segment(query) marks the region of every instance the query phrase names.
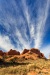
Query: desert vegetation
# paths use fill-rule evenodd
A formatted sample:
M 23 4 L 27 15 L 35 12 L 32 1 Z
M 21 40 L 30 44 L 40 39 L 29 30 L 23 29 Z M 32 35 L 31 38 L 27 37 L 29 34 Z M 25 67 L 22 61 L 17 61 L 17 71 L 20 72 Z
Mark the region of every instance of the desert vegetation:
M 50 60 L 45 58 L 43 54 L 41 55 L 39 54 L 41 54 L 38 50 L 36 54 L 36 50 L 34 54 L 34 51 L 30 50 L 29 52 L 24 50 L 25 51 L 21 53 L 23 54 L 18 53 L 21 55 L 16 54 L 18 55 L 7 55 L 1 56 L 0 54 L 0 75 L 50 75 Z M 24 52 L 25 52 L 25 53 L 24 54 Z M 39 52 L 39 53 L 38 54 L 38 52 Z
M 28 75 L 26 74 L 32 71 L 36 73 L 36 75 L 50 75 L 50 60 L 41 59 L 33 60 L 32 59 L 24 60 L 24 61 L 23 63 L 20 59 L 20 63 L 19 60 L 17 63 L 17 60 L 15 64 L 15 62 L 14 58 L 12 58 L 14 61 L 10 60 L 9 61 L 7 64 L 8 65 L 2 64 L 2 67 L 0 64 L 0 75 Z

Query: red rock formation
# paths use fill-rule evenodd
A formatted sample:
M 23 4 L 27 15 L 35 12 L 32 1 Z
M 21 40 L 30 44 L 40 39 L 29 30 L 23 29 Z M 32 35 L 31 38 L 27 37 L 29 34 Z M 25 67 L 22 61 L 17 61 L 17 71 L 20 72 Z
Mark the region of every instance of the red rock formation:
M 10 51 L 6 52 L 2 52 L 4 51 L 0 50 L 0 54 L 1 56 L 14 55 L 19 55 L 19 58 L 23 59 L 21 58 L 32 59 L 36 59 L 41 58 L 45 58 L 44 54 L 40 52 L 40 50 L 33 48 L 29 50 L 28 49 L 24 49 L 22 53 L 20 54 L 21 53 L 15 50 L 10 49 Z
M 0 56 L 4 56 L 2 55 L 4 54 L 2 50 L 0 50 Z
M 38 57 L 44 57 L 44 54 L 40 52 L 40 50 L 33 48 L 32 49 L 31 48 L 29 52 L 32 53 L 34 53 L 38 55 Z
M 21 55 L 22 55 L 27 59 L 31 59 L 29 58 L 34 59 L 41 58 L 45 58 L 44 54 L 40 52 L 40 50 L 33 48 L 29 50 L 28 49 L 24 49 L 24 50 Z
M 20 52 L 15 50 L 10 49 L 10 51 L 6 54 L 11 55 L 20 55 Z
M 38 54 L 40 54 L 40 50 L 33 48 L 29 50 L 32 52 Z
M 45 57 L 43 53 L 41 53 L 37 56 L 40 58 L 45 58 Z
M 2 56 L 7 55 L 7 52 L 2 52 L 4 51 L 0 50 L 0 56 Z
M 30 51 L 28 49 L 24 49 L 22 53 L 20 54 L 24 54 L 28 52 Z
M 40 50 L 33 48 L 29 50 L 31 51 L 29 52 L 32 52 L 38 55 L 39 58 L 45 58 L 44 54 L 40 52 Z
M 43 53 L 40 53 L 40 55 L 42 58 L 46 58 Z
M 6 56 L 9 54 L 6 52 L 4 52 L 3 55 Z

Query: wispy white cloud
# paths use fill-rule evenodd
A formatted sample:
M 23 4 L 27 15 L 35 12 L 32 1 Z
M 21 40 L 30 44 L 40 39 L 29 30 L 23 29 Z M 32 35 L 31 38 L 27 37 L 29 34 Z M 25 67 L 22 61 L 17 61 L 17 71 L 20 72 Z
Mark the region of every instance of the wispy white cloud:
M 34 45 L 35 48 L 40 48 L 42 43 L 42 40 L 44 36 L 44 31 L 45 25 L 47 18 L 48 14 L 49 6 L 50 1 L 48 0 L 44 3 L 46 4 L 43 4 L 43 7 L 41 7 L 41 3 L 39 2 L 40 4 L 39 7 L 37 3 L 37 8 L 36 10 L 37 12 L 37 17 L 36 24 L 34 22 L 34 17 L 33 19 L 33 23 L 31 20 L 31 14 L 29 12 L 29 8 L 26 3 L 26 0 L 22 0 L 23 7 L 23 11 L 28 24 L 28 26 L 31 38 L 33 38 L 34 40 L 35 47 Z M 38 2 L 37 0 L 36 3 Z M 36 29 L 35 28 L 36 25 Z M 32 40 L 33 39 L 31 39 L 31 40 Z
M 31 24 L 30 32 L 31 34 L 31 38 L 35 39 L 34 38 L 35 34 L 35 29 L 33 25 Z
M 28 26 L 30 34 L 30 37 L 33 38 L 34 38 L 34 21 L 32 24 L 31 19 L 31 17 L 29 11 L 29 9 L 26 3 L 26 0 L 22 0 L 23 10 L 24 15 L 27 21 Z
M 39 48 L 41 46 L 42 42 L 42 40 L 45 34 L 44 34 L 46 19 L 47 21 L 48 12 L 50 0 L 47 0 L 46 3 L 45 3 L 43 8 L 42 9 L 39 5 L 38 9 L 37 16 L 38 14 L 37 21 L 36 33 L 35 38 L 35 48 Z
M 38 11 L 36 8 L 37 12 L 36 24 L 35 26 L 35 20 L 32 16 L 33 20 L 31 20 L 31 15 L 29 11 L 29 7 L 26 2 L 28 1 L 26 0 L 20 0 L 23 2 L 19 3 L 15 2 L 15 0 L 11 1 L 9 1 L 11 2 L 6 5 L 7 4 L 3 4 L 5 5 L 4 7 L 2 3 L 0 3 L 0 14 L 1 12 L 2 16 L 0 16 L 1 17 L 0 20 L 0 24 L 5 27 L 6 31 L 7 30 L 9 36 L 9 32 L 11 32 L 12 32 L 12 34 L 10 33 L 11 37 L 13 37 L 15 41 L 16 41 L 17 49 L 20 50 L 20 49 L 29 48 L 31 47 L 30 43 L 33 41 L 34 41 L 35 46 L 32 47 L 40 48 L 39 47 L 41 46 L 43 37 L 44 35 L 44 30 L 46 21 L 48 14 L 49 5 L 50 1 L 48 0 L 45 2 L 44 7 L 43 9 L 40 5 L 38 7 L 38 0 L 37 0 L 35 6 L 34 4 L 33 11 L 36 6 L 38 9 Z M 4 36 L 0 35 L 0 39 L 1 43 L 0 42 L 0 47 L 2 47 L 7 50 L 9 50 L 11 48 L 15 49 L 13 48 L 15 48 L 11 43 L 11 41 L 9 37 L 8 36 Z M 30 39 L 29 36 L 27 33 L 27 24 L 28 26 L 29 31 L 28 31 L 30 34 Z M 20 9 L 19 4 L 21 4 L 21 8 Z M 23 15 L 25 16 L 23 18 L 22 14 Z M 23 14 L 20 13 L 22 11 Z M 22 48 L 20 46 L 21 43 Z M 19 38 L 17 39 L 14 38 Z M 26 22 L 25 20 L 26 18 Z M 35 28 L 36 25 L 36 29 Z M 31 12 L 31 9 L 30 10 Z
M 20 47 L 20 45 L 19 45 L 21 43 L 22 46 L 24 50 L 24 48 L 30 48 L 28 41 L 29 42 L 28 37 L 26 33 L 27 29 L 26 29 L 24 18 L 21 16 L 21 14 L 19 13 L 19 16 L 12 15 L 14 14 L 9 11 L 6 13 L 7 10 L 5 9 L 5 6 L 4 7 L 1 5 L 1 8 L 4 8 L 4 12 L 2 10 L 0 12 L 3 13 L 3 16 L 1 16 L 1 18 L 0 18 L 0 23 L 2 26 L 4 26 L 5 29 L 9 32 L 10 31 L 11 32 L 13 30 L 12 34 L 10 34 L 8 33 L 8 35 L 11 35 L 11 37 L 13 36 L 15 38 L 18 37 L 19 41 L 17 39 L 15 39 L 16 43 L 17 43 L 17 49 L 20 50 L 19 46 Z M 20 8 L 18 8 L 18 5 L 17 6 L 15 1 L 10 2 L 11 3 L 11 5 L 9 9 L 11 9 L 13 7 L 13 10 L 15 10 L 16 13 L 16 15 L 18 14 L 18 12 L 20 12 Z M 7 43 L 7 40 L 11 40 L 9 38 L 6 40 L 6 36 L 4 36 L 5 38 L 3 39 L 4 40 L 4 42 L 0 43 L 0 46 L 2 46 L 4 49 L 8 49 L 8 47 L 11 48 L 12 47 L 12 48 L 15 48 L 11 46 L 11 42 L 9 41 L 9 43 L 8 43 L 8 47 L 7 46 L 5 43 L 4 47 L 2 46 L 4 44 L 4 42 Z M 20 26 L 21 25 L 22 26 L 22 30 L 23 30 L 22 33 L 20 33 L 20 31 L 17 26 L 19 25 Z M 25 39 L 24 39 L 21 34 L 24 33 L 24 35 L 27 41 L 25 41 Z M 15 34 L 15 31 L 16 31 L 16 34 Z M 1 38 L 2 38 L 2 36 L 0 38 L 2 40 Z M 10 28 L 13 28 L 13 29 Z M 9 5 L 7 7 L 9 6 Z M 14 29 L 16 29 L 14 30 Z M 14 34 L 12 35 L 12 34 Z M 16 35 L 14 36 L 14 35 Z M 12 11 L 12 10 L 11 10 Z M 17 10 L 18 10 L 18 11 Z M 11 29 L 11 30 L 10 29 Z M 13 33 L 14 32 L 14 33 Z M 20 42 L 19 42 L 20 41 Z M 9 44 L 10 44 L 10 45 Z M 10 46 L 11 46 L 11 47 Z
M 9 37 L 7 36 L 1 35 L 0 33 L 0 48 L 1 48 L 7 51 L 11 49 L 16 49 L 14 46 L 11 42 Z
M 22 47 L 22 49 L 26 48 L 29 49 L 30 48 L 30 44 L 26 41 L 25 40 L 22 36 L 22 32 L 21 34 L 20 32 L 17 28 L 16 31 L 16 36 L 18 37 L 19 41 L 18 43 L 21 43 Z
M 19 21 L 21 22 L 23 20 L 19 18 L 21 17 L 21 14 L 17 15 L 20 12 L 20 9 L 18 8 L 18 5 L 17 6 L 15 0 L 12 1 L 8 1 L 8 2 L 7 1 L 4 1 L 4 2 L 0 1 L 0 13 L 1 15 L 0 15 L 0 23 L 1 25 L 4 26 L 7 31 L 10 31 L 10 28 L 13 26 L 14 26 L 14 27 L 17 26 L 18 23 L 19 23 Z M 14 12 L 16 12 L 14 13 Z M 18 11 L 17 11 L 18 10 Z M 16 14 L 16 15 L 15 15 Z M 20 19 L 20 20 L 19 19 Z
M 30 23 L 30 15 L 28 10 L 28 6 L 26 4 L 26 0 L 22 0 L 23 10 L 25 17 L 29 26 Z

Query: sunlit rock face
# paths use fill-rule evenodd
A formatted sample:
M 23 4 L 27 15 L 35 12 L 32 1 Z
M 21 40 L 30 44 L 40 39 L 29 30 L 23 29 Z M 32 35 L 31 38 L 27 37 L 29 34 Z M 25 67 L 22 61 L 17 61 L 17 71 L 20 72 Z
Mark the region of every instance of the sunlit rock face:
M 20 55 L 20 52 L 15 50 L 9 49 L 11 50 L 6 53 L 9 55 Z
M 22 55 L 27 59 L 36 59 L 41 58 L 45 58 L 44 54 L 40 52 L 40 50 L 33 48 L 32 47 L 29 51 L 29 49 L 24 49 L 22 53 L 20 54 Z

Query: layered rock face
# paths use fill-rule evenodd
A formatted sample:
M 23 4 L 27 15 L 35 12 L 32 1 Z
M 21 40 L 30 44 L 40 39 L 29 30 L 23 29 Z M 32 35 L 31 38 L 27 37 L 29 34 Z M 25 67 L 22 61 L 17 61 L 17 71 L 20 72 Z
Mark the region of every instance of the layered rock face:
M 19 58 L 32 59 L 45 58 L 44 54 L 40 52 L 40 50 L 33 48 L 29 49 L 24 49 L 22 53 L 20 55 L 20 52 L 15 50 L 10 49 L 8 52 L 2 52 L 4 51 L 0 50 L 0 56 L 9 55 L 18 55 L 19 57 Z

